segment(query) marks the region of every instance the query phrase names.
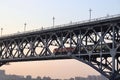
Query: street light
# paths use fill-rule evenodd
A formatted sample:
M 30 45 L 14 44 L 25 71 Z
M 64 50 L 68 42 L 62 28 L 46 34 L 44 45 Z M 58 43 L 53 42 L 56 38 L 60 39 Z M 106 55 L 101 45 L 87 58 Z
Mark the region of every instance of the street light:
M 91 20 L 91 15 L 92 9 L 90 7 L 89 12 L 89 20 Z
M 1 28 L 1 35 L 2 37 L 3 28 Z
M 24 33 L 26 30 L 26 25 L 28 24 L 24 23 Z
M 53 28 L 55 24 L 55 17 L 53 15 Z

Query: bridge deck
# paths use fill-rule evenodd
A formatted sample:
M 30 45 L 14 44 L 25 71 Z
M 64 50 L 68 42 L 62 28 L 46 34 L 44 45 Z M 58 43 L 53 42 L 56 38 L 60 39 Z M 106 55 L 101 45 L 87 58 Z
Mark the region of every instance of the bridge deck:
M 71 29 L 72 31 L 73 28 L 77 29 L 78 28 L 82 28 L 86 27 L 95 26 L 95 25 L 100 26 L 105 23 L 110 22 L 108 23 L 113 23 L 120 20 L 120 14 L 116 15 L 115 15 L 107 17 L 103 17 L 89 20 L 85 21 L 78 22 L 74 22 L 70 24 L 68 24 L 58 25 L 53 28 L 53 27 L 44 28 L 39 30 L 28 31 L 20 33 L 16 33 L 2 36 L 1 38 L 0 36 L 0 41 L 8 39 L 18 38 L 23 37 L 30 36 L 31 35 L 44 34 L 52 32 L 54 32 L 58 31 L 59 33 L 59 31 Z M 99 29 L 95 30 L 99 32 L 100 30 Z M 107 28 L 103 29 L 106 30 L 106 29 Z

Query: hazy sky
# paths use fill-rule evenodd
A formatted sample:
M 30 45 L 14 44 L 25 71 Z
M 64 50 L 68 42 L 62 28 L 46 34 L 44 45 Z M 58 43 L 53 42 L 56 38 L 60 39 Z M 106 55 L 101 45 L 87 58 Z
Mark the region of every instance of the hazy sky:
M 68 23 L 71 21 L 78 21 L 85 20 L 89 19 L 89 10 L 91 7 L 92 11 L 92 18 L 94 18 L 108 15 L 120 14 L 120 0 L 0 0 L 0 28 L 3 28 L 3 32 L 4 36 L 6 34 L 15 33 L 19 31 L 22 32 L 24 29 L 24 24 L 26 21 L 27 25 L 27 30 L 31 30 L 41 28 L 43 25 L 43 27 L 47 27 L 52 26 L 52 18 L 54 15 L 55 19 L 55 25 Z M 74 76 L 86 76 L 91 74 L 91 73 L 99 75 L 98 74 L 98 73 L 88 66 L 83 64 L 82 63 L 75 60 L 68 60 L 62 61 L 64 60 L 60 61 L 48 61 L 34 62 L 30 62 L 12 63 L 11 65 L 7 66 L 2 66 L 1 69 L 5 69 L 8 74 L 30 75 L 37 76 L 44 76 L 44 75 L 53 77 L 54 78 L 58 77 L 59 78 L 66 78 Z

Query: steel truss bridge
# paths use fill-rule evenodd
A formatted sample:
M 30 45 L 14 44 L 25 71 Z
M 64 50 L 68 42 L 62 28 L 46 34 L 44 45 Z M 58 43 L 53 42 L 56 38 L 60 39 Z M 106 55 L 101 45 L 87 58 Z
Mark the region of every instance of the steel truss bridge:
M 12 35 L 8 35 L 0 37 L 0 66 L 1 66 L 9 62 L 31 61 L 40 60 L 47 60 L 66 59 L 76 59 L 90 66 L 99 72 L 110 80 L 120 80 L 120 32 L 120 15 L 113 15 L 115 16 L 110 16 L 106 18 L 100 18 L 88 21 L 82 22 L 75 22 L 70 24 L 64 25 L 60 25 L 56 26 L 53 28 L 48 28 L 35 31 L 31 31 L 27 32 L 14 34 Z

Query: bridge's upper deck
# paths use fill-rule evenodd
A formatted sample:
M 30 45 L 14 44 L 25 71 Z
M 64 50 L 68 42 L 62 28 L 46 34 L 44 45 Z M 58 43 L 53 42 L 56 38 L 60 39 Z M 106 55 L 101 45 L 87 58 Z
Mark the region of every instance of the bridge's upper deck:
M 52 27 L 48 27 L 34 30 L 30 31 L 21 32 L 7 35 L 2 35 L 4 36 L 0 37 L 0 40 L 8 39 L 15 38 L 23 37 L 31 35 L 42 34 L 56 31 L 60 31 L 64 30 L 71 29 L 79 27 L 79 28 L 82 27 L 80 28 L 87 27 L 95 25 L 99 25 L 100 23 L 100 25 L 106 23 L 111 23 L 112 22 L 113 23 L 117 21 L 120 21 L 120 14 L 116 15 L 109 16 L 103 17 L 102 17 L 89 20 L 82 21 L 78 22 L 72 22 L 68 24 L 57 25 L 53 27 L 52 25 Z

